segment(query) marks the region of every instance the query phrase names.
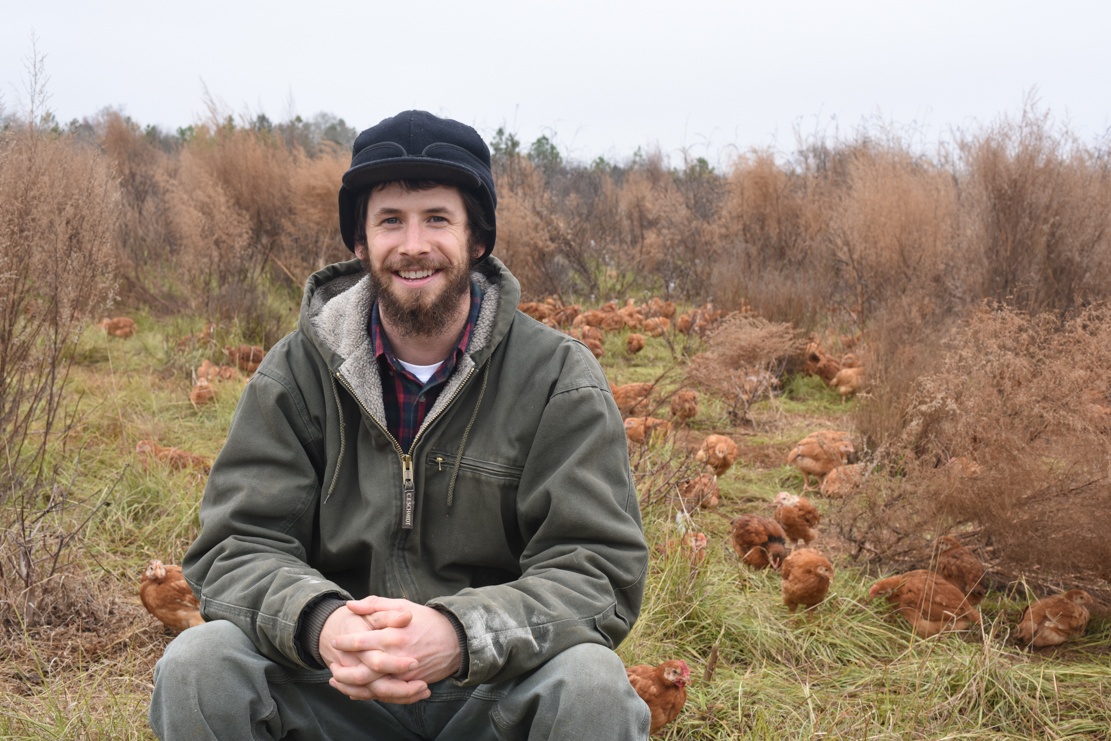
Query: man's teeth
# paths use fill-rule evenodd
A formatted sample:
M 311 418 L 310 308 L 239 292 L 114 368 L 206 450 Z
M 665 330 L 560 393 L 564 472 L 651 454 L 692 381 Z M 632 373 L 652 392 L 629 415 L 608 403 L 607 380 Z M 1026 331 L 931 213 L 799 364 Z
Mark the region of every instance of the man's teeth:
M 413 280 L 421 279 L 432 275 L 436 271 L 432 270 L 423 270 L 421 271 L 399 271 L 399 275 L 404 279 Z

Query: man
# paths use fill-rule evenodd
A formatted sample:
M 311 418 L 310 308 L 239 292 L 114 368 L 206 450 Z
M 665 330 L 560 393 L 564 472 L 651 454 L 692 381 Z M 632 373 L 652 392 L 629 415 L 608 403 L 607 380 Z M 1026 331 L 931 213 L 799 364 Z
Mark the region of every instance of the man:
M 359 259 L 330 266 L 308 280 L 298 329 L 272 348 L 243 393 L 224 447 L 213 467 L 201 508 L 201 532 L 182 564 L 208 623 L 182 632 L 156 666 L 150 724 L 162 738 L 646 739 L 649 712 L 630 687 L 614 647 L 626 636 L 639 612 L 648 561 L 621 420 L 600 367 L 583 345 L 515 311 L 521 294 L 517 281 L 491 253 L 496 238 L 496 198 L 488 148 L 473 128 L 423 112 L 409 110 L 359 134 L 339 195 L 341 235 Z

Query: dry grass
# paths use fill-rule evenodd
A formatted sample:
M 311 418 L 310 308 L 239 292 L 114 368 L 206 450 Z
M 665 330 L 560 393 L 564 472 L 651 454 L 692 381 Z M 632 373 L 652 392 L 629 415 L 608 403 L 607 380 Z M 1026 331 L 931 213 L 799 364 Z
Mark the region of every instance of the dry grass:
M 958 140 L 932 160 L 911 154 L 896 138 L 862 133 L 852 142 L 812 142 L 789 163 L 752 151 L 718 174 L 695 162 L 670 170 L 658 155 L 614 168 L 535 167 L 523 156 L 499 160 L 499 254 L 521 278 L 526 299 L 558 295 L 567 303 L 658 296 L 729 311 L 752 307 L 706 339 L 670 332 L 633 357 L 623 350 L 626 332 L 607 335 L 602 363 L 614 382 L 655 381 L 660 404 L 682 379 L 703 389 L 700 415 L 668 438 L 632 451 L 648 539 L 653 547 L 676 535 L 676 483 L 697 470 L 690 453 L 708 432 L 727 432 L 741 445 L 741 459 L 721 481 L 722 505 L 679 519 L 711 536 L 711 559 L 694 571 L 684 558 L 654 557 L 642 619 L 620 652 L 630 663 L 684 657 L 702 677 L 670 735 L 675 738 L 1098 738 L 1108 736 L 1107 613 L 1100 613 L 1085 641 L 1060 651 L 1028 653 L 1014 648 L 1008 634 L 1029 595 L 1080 585 L 1109 601 L 1111 551 L 1099 527 L 1111 513 L 1106 467 L 1111 401 L 1108 397 L 1111 202 L 1106 151 L 1084 147 L 1028 109 L 1016 120 Z M 197 410 L 188 402 L 189 370 L 223 344 L 270 344 L 293 326 L 301 283 L 313 268 L 348 255 L 335 233 L 334 191 L 347 154 L 321 145 L 306 151 L 269 133 L 214 121 L 168 148 L 125 119 L 108 114 L 92 128 L 102 154 L 69 135 L 39 136 L 30 159 L 17 131 L 0 133 L 0 294 L 7 337 L 63 325 L 46 371 L 78 364 L 65 385 L 66 435 L 47 435 L 42 460 L 83 506 L 59 510 L 50 525 L 74 535 L 33 616 L 6 598 L 0 681 L 11 701 L 0 723 L 0 736 L 20 738 L 150 738 L 145 719 L 152 664 L 170 637 L 147 620 L 135 597 L 139 566 L 154 554 L 176 561 L 194 536 L 202 481 L 190 473 L 143 466 L 133 448 L 142 437 L 211 457 L 219 450 L 242 382 L 222 386 L 215 405 Z M 787 618 L 774 574 L 742 569 L 728 545 L 728 521 L 739 512 L 766 512 L 775 492 L 802 485 L 784 459 L 793 442 L 820 427 L 853 427 L 870 472 L 859 495 L 822 505 L 823 537 L 838 570 L 832 593 L 813 620 Z M 993 575 L 983 634 L 918 642 L 864 599 L 874 574 L 927 563 L 933 537 L 955 531 L 989 560 Z M 791 361 L 804 337 L 818 335 L 834 349 L 855 335 L 873 383 L 866 395 L 844 404 L 823 382 L 798 376 Z M 131 341 L 65 333 L 90 327 L 92 307 L 110 297 L 111 251 L 124 267 L 125 297 L 141 328 Z M 781 380 L 779 394 L 746 397 L 744 379 L 762 368 Z M 176 338 L 216 321 L 217 342 L 175 350 Z M 113 204 L 119 187 L 122 205 L 86 213 L 89 192 Z M 946 463 L 963 455 L 980 466 L 978 475 Z M 0 555 L 12 563 L 11 528 L 6 528 Z M 80 290 L 39 293 L 79 277 Z

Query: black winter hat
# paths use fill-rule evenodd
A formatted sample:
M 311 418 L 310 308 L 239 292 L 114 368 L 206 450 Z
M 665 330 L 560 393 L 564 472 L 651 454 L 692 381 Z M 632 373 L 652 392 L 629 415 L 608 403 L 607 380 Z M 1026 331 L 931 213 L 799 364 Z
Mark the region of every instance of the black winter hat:
M 408 179 L 440 180 L 456 184 L 472 190 L 479 198 L 493 228 L 482 259 L 491 253 L 496 234 L 495 210 L 497 198 L 491 168 L 491 158 L 488 146 L 473 128 L 455 120 L 440 118 L 425 111 L 411 110 L 386 119 L 360 133 L 354 142 L 351 166 L 344 174 L 339 192 L 339 212 L 341 235 L 346 246 L 354 252 L 358 193 L 378 182 Z

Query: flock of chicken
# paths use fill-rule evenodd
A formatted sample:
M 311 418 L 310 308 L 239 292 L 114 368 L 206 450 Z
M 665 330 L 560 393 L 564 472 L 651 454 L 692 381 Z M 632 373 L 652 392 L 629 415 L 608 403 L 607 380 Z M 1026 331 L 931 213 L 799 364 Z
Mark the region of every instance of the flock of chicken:
M 782 599 L 790 615 L 800 607 L 809 611 L 824 602 L 836 572 L 830 559 L 811 544 L 819 538 L 820 513 L 806 497 L 783 491 L 772 501 L 773 515 L 742 514 L 731 520 L 731 545 L 740 562 L 754 569 L 772 569 L 780 572 Z M 968 628 L 983 621 L 977 608 L 985 595 L 985 566 L 953 536 L 938 537 L 933 569 L 919 569 L 881 579 L 872 584 L 867 600 L 882 598 L 921 638 Z M 581 340 L 599 358 L 605 353 L 602 343 L 605 331 L 629 330 L 625 348 L 631 355 L 645 348 L 646 338 L 671 331 L 704 333 L 725 315 L 708 305 L 675 317 L 674 305 L 655 298 L 639 308 L 630 300 L 623 308 L 613 301 L 597 310 L 586 311 L 551 300 L 521 305 L 522 311 Z M 848 497 L 864 477 L 865 466 L 857 461 L 851 437 L 843 431 L 821 430 L 804 437 L 789 451 L 786 461 L 803 475 L 803 493 L 816 492 L 828 498 Z M 666 401 L 669 418 L 651 416 L 663 403 L 653 403 L 654 383 L 631 383 L 609 387 L 623 417 L 629 445 L 648 445 L 689 424 L 699 411 L 699 392 L 685 387 L 671 393 Z M 1014 634 L 1020 642 L 1033 647 L 1054 646 L 1085 633 L 1093 597 L 1080 589 L 1036 601 L 1025 610 Z M 173 631 L 183 630 L 201 622 L 198 603 L 177 567 L 152 559 L 143 573 L 139 596 L 148 611 Z M 660 664 L 627 666 L 629 682 L 651 709 L 653 735 L 676 718 L 685 704 L 691 668 L 682 660 L 671 659 Z M 734 464 L 738 455 L 737 443 L 727 435 L 707 434 L 693 456 L 705 471 L 677 484 L 676 497 L 684 512 L 716 509 L 721 497 L 718 481 Z M 803 372 L 818 376 L 840 393 L 843 401 L 864 388 L 867 376 L 858 358 L 850 352 L 837 360 L 814 342 L 806 349 Z M 223 348 L 233 365 L 219 367 L 206 360 L 196 369 L 191 401 L 196 407 L 214 398 L 214 383 L 254 372 L 265 353 L 262 348 L 246 345 Z M 207 460 L 145 439 L 136 446 L 136 453 L 176 468 L 193 468 L 207 473 Z M 681 548 L 695 567 L 706 558 L 708 542 L 705 534 L 686 528 L 679 537 L 657 546 L 664 554 Z M 137 330 L 133 321 L 124 317 L 103 321 L 100 326 L 114 336 L 129 337 Z M 184 338 L 212 343 L 212 324 L 196 337 Z

